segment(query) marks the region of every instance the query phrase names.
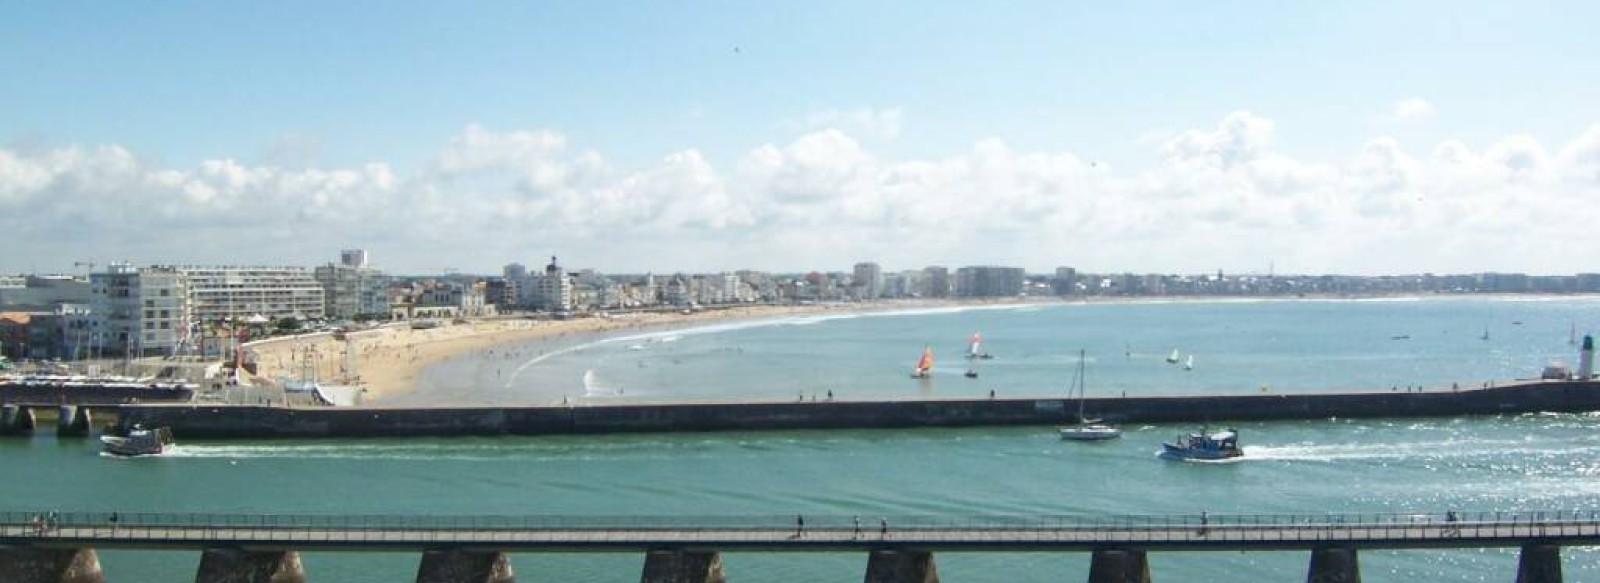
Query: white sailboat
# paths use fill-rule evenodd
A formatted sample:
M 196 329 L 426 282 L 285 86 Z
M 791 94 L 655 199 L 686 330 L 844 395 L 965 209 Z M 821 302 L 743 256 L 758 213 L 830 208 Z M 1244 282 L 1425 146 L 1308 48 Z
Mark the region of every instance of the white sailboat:
M 1080 350 L 1078 367 L 1073 384 L 1079 394 L 1078 425 L 1059 428 L 1060 439 L 1078 441 L 1098 441 L 1114 439 L 1121 437 L 1121 428 L 1104 423 L 1099 419 L 1086 418 L 1085 413 L 1086 390 L 1085 373 L 1085 356 L 1084 351 Z
M 1183 367 L 1184 370 L 1188 371 L 1193 369 L 1194 365 L 1194 356 L 1192 355 L 1188 355 Z
M 1173 350 L 1166 359 L 1166 362 L 1170 364 L 1175 364 L 1179 362 L 1180 356 L 1178 348 Z

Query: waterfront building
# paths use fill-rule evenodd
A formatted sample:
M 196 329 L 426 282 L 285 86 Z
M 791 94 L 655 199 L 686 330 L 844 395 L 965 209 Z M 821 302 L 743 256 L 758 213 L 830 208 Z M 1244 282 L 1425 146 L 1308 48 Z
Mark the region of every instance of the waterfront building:
M 1014 297 L 1022 294 L 1025 275 L 1023 268 L 991 266 L 973 266 L 959 268 L 956 273 L 954 284 L 954 294 L 959 297 Z
M 1055 276 L 1051 282 L 1054 293 L 1060 296 L 1068 296 L 1077 294 L 1078 276 L 1075 268 L 1071 267 L 1057 267 L 1055 271 Z
M 367 252 L 357 249 L 342 251 L 340 264 L 331 263 L 314 268 L 313 278 L 322 286 L 324 292 L 326 316 L 332 318 L 353 318 L 360 315 L 381 315 L 389 310 L 389 299 L 387 292 L 389 278 L 383 271 L 367 266 Z
M 661 287 L 661 302 L 671 306 L 686 307 L 692 305 L 694 300 L 689 283 L 682 274 L 676 274 Z
M 106 272 L 90 274 L 92 299 L 91 310 L 96 323 L 90 326 L 93 336 L 87 343 L 96 354 L 104 356 L 136 356 L 176 354 L 188 340 L 200 319 L 194 308 L 193 286 L 187 273 L 175 267 L 136 268 L 129 263 L 117 262 L 109 265 Z M 80 339 L 74 339 L 77 347 Z
M 950 296 L 952 289 L 950 275 L 947 267 L 937 266 L 930 266 L 923 269 L 923 277 L 919 291 L 920 297 L 931 298 L 945 298 Z
M 188 296 L 193 303 L 194 317 L 201 321 L 231 321 L 253 316 L 261 316 L 270 319 L 293 318 L 301 320 L 324 318 L 326 301 L 323 287 L 310 272 L 300 267 L 228 266 L 216 267 L 185 266 L 172 268 L 187 278 Z
M 882 269 L 877 263 L 868 262 L 854 264 L 852 275 L 852 288 L 857 299 L 868 300 L 876 299 L 882 296 L 884 283 Z
M 48 312 L 60 303 L 71 303 L 86 304 L 92 300 L 91 285 L 86 279 L 69 275 L 29 275 L 25 276 L 0 276 L 0 310 L 15 311 Z
M 558 263 L 553 255 L 543 274 L 528 277 L 523 298 L 525 304 L 533 308 L 549 312 L 569 312 L 573 307 L 573 285 L 565 270 Z

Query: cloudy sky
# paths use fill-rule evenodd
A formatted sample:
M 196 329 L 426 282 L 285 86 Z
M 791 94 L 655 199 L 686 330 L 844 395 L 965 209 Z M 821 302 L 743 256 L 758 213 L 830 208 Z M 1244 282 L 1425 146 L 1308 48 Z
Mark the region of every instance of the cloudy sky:
M 0 273 L 74 271 L 74 262 L 310 265 L 335 260 L 341 247 L 367 248 L 376 265 L 397 272 L 497 272 L 505 262 L 541 263 L 547 255 L 606 272 L 845 269 L 869 259 L 892 271 L 936 265 L 1005 264 L 1042 272 L 1064 264 L 1091 271 L 1341 273 L 1600 272 L 1600 4 L 1589 2 L 997 2 L 492 2 L 264 2 L 66 3 L 22 1 L 0 8 L 0 192 Z

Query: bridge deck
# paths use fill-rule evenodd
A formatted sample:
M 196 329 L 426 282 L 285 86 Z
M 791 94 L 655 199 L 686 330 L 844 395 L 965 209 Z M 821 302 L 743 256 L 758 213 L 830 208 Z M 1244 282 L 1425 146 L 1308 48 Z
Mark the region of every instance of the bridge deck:
M 98 513 L 60 514 L 54 526 L 40 513 L 0 513 L 0 545 L 34 545 L 109 548 L 188 549 L 212 546 L 237 546 L 242 548 L 350 551 L 411 551 L 446 548 L 510 551 L 621 552 L 660 549 L 703 549 L 723 551 L 806 552 L 909 548 L 933 551 L 1079 551 L 1123 547 L 1158 550 L 1250 550 L 1307 549 L 1333 544 L 1366 548 L 1510 547 L 1529 544 L 1600 545 L 1600 517 L 1594 512 L 1566 512 L 1458 515 L 1456 521 L 1442 515 L 1228 515 L 1200 516 L 1061 517 L 891 518 L 887 535 L 876 517 L 862 519 L 859 533 L 850 517 L 807 517 L 807 528 L 797 533 L 795 518 L 759 517 L 421 517 L 142 514 L 112 516 Z

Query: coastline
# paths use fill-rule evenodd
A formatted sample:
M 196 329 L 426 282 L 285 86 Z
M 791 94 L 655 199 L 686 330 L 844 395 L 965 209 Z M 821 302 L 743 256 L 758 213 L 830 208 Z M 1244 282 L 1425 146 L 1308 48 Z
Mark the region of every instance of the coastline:
M 649 312 L 555 320 L 537 320 L 503 317 L 417 330 L 402 323 L 348 333 L 346 342 L 335 339 L 330 333 L 273 339 L 250 344 L 248 348 L 256 353 L 257 371 L 251 382 L 258 385 L 274 385 L 280 377 L 300 377 L 308 367 L 326 384 L 351 384 L 363 387 L 362 404 L 416 391 L 422 370 L 454 357 L 503 344 L 575 334 L 604 332 L 628 329 L 652 329 L 729 320 L 745 320 L 796 314 L 850 313 L 907 307 L 930 307 L 980 305 L 963 303 L 918 301 L 914 303 L 880 302 L 842 304 L 759 305 L 700 310 L 687 314 L 679 312 Z M 354 353 L 348 359 L 355 375 L 344 374 L 347 348 Z M 310 354 L 310 368 L 302 361 Z

